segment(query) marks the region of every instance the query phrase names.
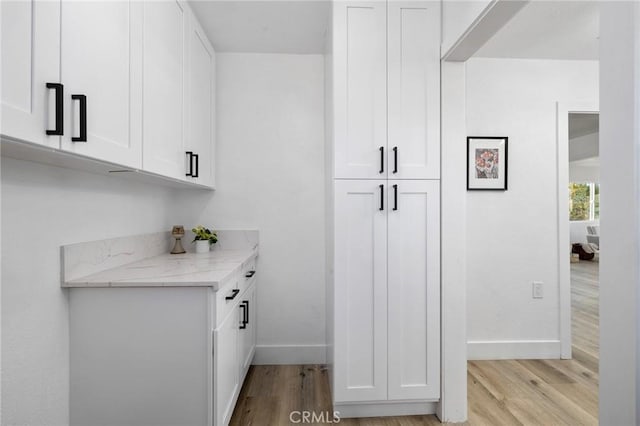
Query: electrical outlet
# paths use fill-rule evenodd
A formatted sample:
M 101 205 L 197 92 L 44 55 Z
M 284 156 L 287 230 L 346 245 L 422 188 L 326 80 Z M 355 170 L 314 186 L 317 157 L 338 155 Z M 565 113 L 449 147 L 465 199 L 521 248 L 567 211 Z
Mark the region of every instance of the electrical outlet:
M 543 282 L 538 281 L 534 281 L 532 284 L 532 297 L 536 299 L 540 299 L 543 298 Z

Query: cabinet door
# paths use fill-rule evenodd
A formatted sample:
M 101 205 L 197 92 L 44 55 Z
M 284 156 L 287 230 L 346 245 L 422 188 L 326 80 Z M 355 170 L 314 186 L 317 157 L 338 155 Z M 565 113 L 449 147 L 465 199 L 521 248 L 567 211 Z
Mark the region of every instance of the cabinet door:
M 46 88 L 46 83 L 60 83 L 60 5 L 59 1 L 1 1 L 1 16 L 2 91 L 2 134 L 9 137 L 57 148 L 60 142 L 60 136 L 46 135 L 46 129 L 55 129 L 55 95 L 53 91 Z
M 214 385 L 214 425 L 227 425 L 233 413 L 235 393 L 239 392 L 239 378 L 238 327 L 240 318 L 238 309 L 234 309 L 226 318 L 214 332 L 214 373 L 213 377 Z
M 78 154 L 140 169 L 142 160 L 140 121 L 141 96 L 140 91 L 142 65 L 141 50 L 142 4 L 135 1 L 94 1 L 88 2 L 63 0 L 61 7 L 61 78 L 65 86 L 65 133 L 62 139 L 61 148 Z M 80 101 L 71 99 L 71 95 L 86 95 L 86 142 L 72 140 L 79 137 L 82 124 L 80 118 Z
M 354 178 L 377 179 L 386 177 L 387 170 L 385 149 L 387 145 L 386 55 L 386 2 L 334 2 L 334 121 L 335 143 L 335 178 Z
M 143 85 L 143 166 L 144 170 L 180 179 L 186 179 L 184 133 L 184 105 L 185 43 L 187 32 L 187 19 L 185 7 L 180 1 L 161 1 L 159 2 L 144 2 Z
M 192 173 L 198 177 L 188 177 L 189 180 L 210 186 L 214 186 L 214 162 L 215 86 L 215 53 L 206 36 L 197 21 L 192 16 L 188 40 L 188 50 L 189 62 L 188 71 L 187 112 L 186 116 L 187 126 L 187 135 L 186 142 L 187 150 L 197 155 L 197 173 Z
M 242 380 L 251 364 L 255 352 L 256 338 L 256 320 L 255 285 L 252 285 L 245 293 L 241 300 L 240 305 L 244 305 L 244 308 L 241 308 L 240 311 L 246 321 L 241 323 L 240 334 L 240 339 L 239 337 L 241 348 L 240 357 L 240 380 Z
M 435 181 L 389 181 L 388 244 L 388 326 L 389 400 L 422 399 L 438 399 L 440 390 L 440 332 L 439 291 L 440 287 L 439 230 L 439 182 Z
M 335 350 L 334 397 L 336 401 L 371 401 L 387 399 L 387 306 L 386 217 L 387 211 L 386 180 L 345 180 L 335 182 Z
M 388 5 L 388 136 L 389 178 L 424 179 L 439 179 L 440 115 L 440 19 L 439 2 L 404 2 L 389 0 Z

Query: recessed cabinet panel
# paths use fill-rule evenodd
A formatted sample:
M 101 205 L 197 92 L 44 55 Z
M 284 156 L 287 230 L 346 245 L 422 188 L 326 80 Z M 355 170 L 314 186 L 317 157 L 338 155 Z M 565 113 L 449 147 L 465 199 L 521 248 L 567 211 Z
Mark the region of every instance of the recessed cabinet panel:
M 143 47 L 144 53 L 143 68 L 143 148 L 144 152 L 143 165 L 144 170 L 186 180 L 184 132 L 184 94 L 186 15 L 181 3 L 174 1 L 144 2 L 144 40 Z
M 118 1 L 63 1 L 61 7 L 61 79 L 65 86 L 65 133 L 62 139 L 61 149 L 127 166 L 140 168 L 142 155 L 139 111 L 141 100 L 138 92 L 141 72 L 141 40 L 139 32 L 142 23 L 141 6 L 140 2 Z M 82 105 L 80 101 L 71 99 L 71 95 L 86 95 L 86 105 Z M 86 108 L 86 122 L 81 119 L 82 108 Z M 87 141 L 78 141 L 84 130 Z
M 224 425 L 228 424 L 234 409 L 234 398 L 239 386 L 238 325 L 240 321 L 239 309 L 234 309 L 214 332 L 214 399 L 215 425 Z
M 389 400 L 424 399 L 438 399 L 440 390 L 440 364 L 439 349 L 440 345 L 439 280 L 439 181 L 393 181 L 389 189 L 388 234 L 388 324 L 389 328 L 388 345 L 388 358 Z
M 404 2 L 388 1 L 388 149 L 390 166 L 393 170 L 389 174 L 389 178 L 424 179 L 438 179 L 440 162 L 439 154 L 440 136 L 440 43 L 439 6 L 437 2 L 430 2 L 427 8 L 423 2 Z
M 346 5 L 335 3 L 334 8 L 334 48 L 335 174 L 335 178 L 365 178 L 378 179 L 386 176 L 386 155 L 381 149 L 386 150 L 386 6 L 384 2 L 357 2 Z
M 386 217 L 385 181 L 335 181 L 335 233 L 341 237 L 336 240 L 335 253 L 335 305 L 336 323 L 341 325 L 335 331 L 336 347 L 342 348 L 335 355 L 335 399 L 342 401 L 362 401 L 383 400 L 387 398 L 386 369 L 387 362 L 386 343 L 387 336 L 386 313 Z
M 60 143 L 60 135 L 46 135 L 46 129 L 55 129 L 55 92 L 46 88 L 46 83 L 60 83 L 60 3 L 55 1 L 2 1 L 0 5 L 2 17 L 1 27 L 2 83 L 2 134 L 14 138 L 51 147 L 58 148 Z

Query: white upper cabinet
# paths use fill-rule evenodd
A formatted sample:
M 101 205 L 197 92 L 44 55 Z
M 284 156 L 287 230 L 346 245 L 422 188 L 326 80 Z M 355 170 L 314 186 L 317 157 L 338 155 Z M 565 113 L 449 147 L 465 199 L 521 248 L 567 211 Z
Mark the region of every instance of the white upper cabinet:
M 186 143 L 187 159 L 187 175 L 189 180 L 209 186 L 214 186 L 214 173 L 215 147 L 214 143 L 215 125 L 215 52 L 197 21 L 193 19 L 190 26 L 188 40 L 188 74 L 187 83 Z
M 352 3 L 334 3 L 333 35 L 334 121 L 335 178 L 380 179 L 439 179 L 440 111 L 440 7 L 438 1 L 418 2 L 404 2 L 389 0 L 388 2 Z
M 115 165 L 136 169 L 211 188 L 214 182 L 215 128 L 215 52 L 187 4 L 181 1 L 147 1 L 121 0 L 79 1 L 70 0 L 30 1 L 1 1 L 2 71 L 2 136 L 9 140 L 42 145 Z M 44 162 L 53 161 L 50 154 L 38 157 Z M 30 160 L 30 154 L 19 154 Z
M 2 135 L 55 148 L 59 148 L 60 136 L 55 134 L 47 135 L 46 130 L 56 131 L 56 89 L 47 89 L 46 83 L 60 84 L 60 3 L 53 1 L 1 1 L 0 6 L 1 10 L 2 100 Z M 58 106 L 58 118 L 62 119 L 63 109 Z M 61 89 L 57 89 L 60 103 L 63 99 Z M 59 123 L 58 130 L 62 131 L 62 123 Z
M 390 0 L 388 4 L 388 131 L 389 179 L 440 179 L 440 159 L 439 155 L 440 137 L 440 21 L 439 2 L 402 2 Z
M 187 172 L 185 142 L 185 89 L 187 22 L 188 13 L 183 3 L 176 1 L 162 1 L 158 2 L 144 2 L 143 67 L 143 170 L 179 179 L 186 179 Z
M 334 40 L 333 44 L 334 66 L 334 92 L 335 178 L 364 178 L 375 179 L 386 178 L 386 120 L 387 109 L 386 88 L 386 2 L 371 2 L 334 3 Z
M 141 48 L 142 6 L 141 2 L 117 1 L 63 1 L 61 7 L 61 79 L 65 86 L 65 130 L 61 145 L 62 149 L 83 155 L 135 168 L 142 166 L 141 113 L 142 52 Z
M 401 180 L 390 181 L 389 190 L 387 266 L 388 264 L 388 400 L 434 400 L 440 397 L 440 299 L 439 285 L 440 281 L 439 232 L 439 182 L 435 180 Z

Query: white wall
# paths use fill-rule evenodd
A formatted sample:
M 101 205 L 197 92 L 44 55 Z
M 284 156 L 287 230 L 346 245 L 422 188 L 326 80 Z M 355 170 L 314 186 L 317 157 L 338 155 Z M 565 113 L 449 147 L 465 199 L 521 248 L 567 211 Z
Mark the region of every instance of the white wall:
M 67 425 L 69 420 L 69 368 L 68 301 L 67 290 L 60 289 L 60 246 L 71 243 L 165 230 L 169 230 L 172 220 L 173 191 L 165 188 L 132 182 L 121 177 L 95 175 L 2 157 L 2 198 L 2 387 L 3 425 Z
M 509 136 L 509 191 L 469 191 L 467 199 L 467 325 L 469 358 L 485 358 L 560 357 L 559 324 L 557 218 L 556 101 L 598 99 L 598 62 L 491 59 L 477 58 L 467 62 L 467 135 Z M 532 284 L 534 280 L 544 282 L 544 299 L 532 299 Z
M 218 116 L 217 151 L 217 189 L 207 200 L 185 195 L 181 204 L 200 212 L 198 223 L 228 229 L 251 227 L 260 230 L 259 282 L 258 290 L 258 346 L 255 360 L 259 363 L 323 362 L 325 358 L 325 257 L 324 158 L 324 63 L 322 55 L 242 54 L 218 54 L 217 59 Z

